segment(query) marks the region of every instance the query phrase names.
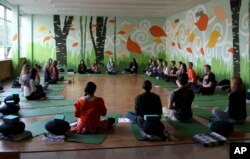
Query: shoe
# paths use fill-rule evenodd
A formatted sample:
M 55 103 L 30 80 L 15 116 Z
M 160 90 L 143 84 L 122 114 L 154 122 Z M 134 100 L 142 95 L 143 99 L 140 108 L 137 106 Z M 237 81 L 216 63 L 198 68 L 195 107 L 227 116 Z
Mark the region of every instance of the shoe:
M 109 128 L 112 128 L 116 120 L 114 119 L 116 118 L 108 118 L 107 121 L 109 121 Z

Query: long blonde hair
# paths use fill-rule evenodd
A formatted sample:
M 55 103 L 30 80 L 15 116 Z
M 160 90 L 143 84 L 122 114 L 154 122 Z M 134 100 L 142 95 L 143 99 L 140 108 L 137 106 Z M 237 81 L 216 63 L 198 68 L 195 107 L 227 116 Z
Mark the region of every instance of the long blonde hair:
M 20 76 L 21 77 L 23 76 L 21 75 L 28 74 L 30 73 L 30 71 L 31 68 L 29 64 L 24 64 L 21 71 Z
M 237 91 L 245 91 L 245 87 L 243 82 L 241 78 L 242 77 L 236 76 L 235 76 L 231 78 L 230 83 L 230 87 L 232 92 Z

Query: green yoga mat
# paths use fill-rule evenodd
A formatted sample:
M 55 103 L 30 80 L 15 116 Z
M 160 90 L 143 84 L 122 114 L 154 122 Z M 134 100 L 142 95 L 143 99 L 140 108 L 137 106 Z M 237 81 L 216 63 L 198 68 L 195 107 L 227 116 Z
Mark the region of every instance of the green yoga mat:
M 31 117 L 38 116 L 47 115 L 60 114 L 68 112 L 71 112 L 73 115 L 73 108 L 74 110 L 73 106 L 63 106 L 65 107 L 55 108 L 57 107 L 47 108 L 43 108 L 27 109 L 21 109 L 19 112 L 20 117 Z
M 27 124 L 25 130 L 31 131 L 32 132 L 32 136 L 35 137 L 44 133 L 45 132 L 46 132 L 45 128 L 45 124 L 49 121 L 55 119 L 53 118 L 47 118 L 47 119 L 36 122 L 30 123 L 32 124 Z M 69 122 L 70 123 L 75 121 L 77 120 L 73 117 L 73 113 L 64 113 L 65 117 L 65 121 Z
M 187 123 L 175 121 L 173 121 L 167 118 L 165 118 L 167 122 L 173 126 L 177 131 L 186 136 L 191 137 L 196 134 L 204 133 L 206 134 L 210 132 L 210 129 L 206 126 L 203 125 L 197 121 L 193 119 L 192 122 L 187 122 Z
M 66 141 L 68 142 L 76 142 L 88 144 L 100 144 L 105 140 L 108 135 L 108 132 L 104 134 L 75 134 L 70 135 L 67 139 L 66 137 Z M 116 123 L 114 125 L 117 123 L 118 119 L 120 116 L 121 115 L 116 113 L 112 114 L 111 113 L 107 114 L 104 118 L 103 116 L 103 119 L 110 117 L 116 118 Z
M 99 73 L 101 74 L 78 74 L 79 77 L 92 76 L 101 76 L 103 74 Z
M 200 108 L 193 108 L 192 111 L 193 111 L 193 115 L 201 117 L 208 120 L 209 118 L 210 116 L 211 118 L 212 114 L 211 110 Z
M 243 124 L 236 124 L 235 123 L 234 128 L 246 133 L 250 133 L 250 122 L 248 121 L 247 121 Z
M 55 107 L 62 106 L 73 105 L 74 103 L 74 101 L 72 100 L 50 100 L 46 101 L 46 100 L 44 101 L 38 101 L 40 102 L 36 101 L 20 102 L 19 104 L 21 108 L 32 108 L 47 107 Z
M 211 101 L 216 100 L 228 100 L 228 96 L 226 95 L 196 95 L 194 100 L 197 101 L 210 101 L 213 100 Z
M 222 106 L 226 107 L 228 104 L 228 100 L 216 100 L 214 101 L 194 101 L 193 104 L 200 107 L 212 106 L 217 107 L 224 107 Z
M 134 123 L 135 124 L 130 124 L 132 131 L 133 134 L 136 140 L 141 141 L 145 140 L 141 135 L 140 133 L 140 129 L 138 125 Z

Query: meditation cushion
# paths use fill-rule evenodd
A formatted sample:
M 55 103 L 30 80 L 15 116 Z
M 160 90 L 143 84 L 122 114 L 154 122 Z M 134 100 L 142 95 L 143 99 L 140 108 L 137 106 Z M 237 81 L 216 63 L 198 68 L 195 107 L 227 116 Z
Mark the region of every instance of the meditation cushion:
M 45 126 L 45 129 L 49 132 L 55 135 L 63 135 L 68 131 L 70 130 L 70 126 L 69 123 L 63 120 L 53 119 L 55 120 L 48 121 Z
M 212 123 L 210 127 L 211 131 L 215 132 L 223 136 L 230 136 L 234 130 L 234 127 L 232 123 L 231 125 L 231 123 L 220 120 L 221 121 L 216 121 Z
M 17 122 L 9 123 L 4 123 L 0 125 L 0 133 L 1 133 L 6 136 L 8 135 L 12 135 L 21 134 L 25 129 L 25 124 L 21 121 Z

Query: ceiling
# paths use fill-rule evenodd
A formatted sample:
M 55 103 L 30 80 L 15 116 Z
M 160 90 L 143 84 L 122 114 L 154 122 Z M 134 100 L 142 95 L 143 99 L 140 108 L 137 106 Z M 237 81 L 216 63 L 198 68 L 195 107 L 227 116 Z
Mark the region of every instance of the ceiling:
M 26 14 L 54 14 L 67 15 L 98 16 L 117 16 L 140 17 L 161 17 L 170 15 L 193 7 L 202 3 L 207 2 L 211 0 L 5 0 L 8 2 L 15 5 L 19 5 L 22 12 Z

